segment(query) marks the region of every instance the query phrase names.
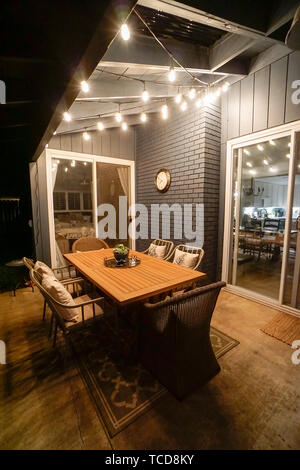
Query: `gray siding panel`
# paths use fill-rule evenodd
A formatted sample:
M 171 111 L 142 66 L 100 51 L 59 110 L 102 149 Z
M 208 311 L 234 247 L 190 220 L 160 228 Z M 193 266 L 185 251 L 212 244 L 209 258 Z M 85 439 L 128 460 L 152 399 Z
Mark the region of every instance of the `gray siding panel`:
M 253 105 L 254 83 L 254 77 L 255 76 L 251 75 L 241 81 L 241 92 L 240 115 L 240 135 L 244 135 L 252 132 L 253 118 Z
M 239 136 L 239 132 L 240 126 L 239 127 L 240 111 L 240 82 L 237 82 L 230 87 L 228 93 L 228 140 Z
M 287 68 L 288 58 L 286 56 L 271 65 L 270 78 L 270 89 L 269 106 L 268 127 L 271 127 L 283 124 L 284 123 L 285 109 L 286 90 Z
M 294 104 L 292 101 L 292 93 L 296 91 L 296 89 L 293 89 L 292 86 L 293 81 L 300 80 L 300 51 L 294 52 L 290 54 L 289 58 L 288 69 L 287 92 L 286 97 L 286 112 L 285 121 L 288 122 L 300 119 L 300 104 Z
M 265 67 L 265 68 L 255 73 L 254 84 L 254 99 L 253 122 L 253 132 L 259 131 L 267 128 L 268 124 L 268 113 L 269 91 L 269 85 L 270 67 Z

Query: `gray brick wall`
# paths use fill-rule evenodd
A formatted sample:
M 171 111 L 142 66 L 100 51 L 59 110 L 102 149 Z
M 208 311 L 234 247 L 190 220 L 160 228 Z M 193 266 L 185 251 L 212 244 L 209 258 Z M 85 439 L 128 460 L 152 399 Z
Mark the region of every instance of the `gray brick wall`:
M 149 211 L 151 204 L 200 203 L 204 203 L 204 243 L 205 257 L 200 269 L 207 273 L 212 282 L 216 277 L 218 226 L 219 196 L 221 112 L 219 105 L 210 105 L 198 110 L 193 109 L 183 112 L 173 103 L 169 108 L 169 118 L 165 121 L 158 115 L 150 116 L 148 124 L 137 126 L 136 131 L 136 202 L 145 204 Z M 154 184 L 155 175 L 160 168 L 167 168 L 171 174 L 171 185 L 169 191 L 162 194 L 157 191 Z M 188 243 L 186 239 L 174 240 L 174 221 L 171 217 L 171 239 L 177 244 L 181 242 Z M 137 240 L 137 250 L 145 249 L 149 244 L 150 240 Z M 148 224 L 150 234 L 151 221 L 149 216 Z

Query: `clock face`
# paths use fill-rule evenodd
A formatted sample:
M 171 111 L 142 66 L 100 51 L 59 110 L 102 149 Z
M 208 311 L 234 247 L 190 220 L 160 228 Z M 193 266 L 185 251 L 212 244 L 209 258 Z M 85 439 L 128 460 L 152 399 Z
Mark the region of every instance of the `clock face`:
M 155 181 L 156 186 L 158 191 L 163 192 L 167 191 L 170 185 L 170 182 L 171 180 L 169 171 L 167 170 L 161 169 L 163 170 L 159 170 L 156 176 Z

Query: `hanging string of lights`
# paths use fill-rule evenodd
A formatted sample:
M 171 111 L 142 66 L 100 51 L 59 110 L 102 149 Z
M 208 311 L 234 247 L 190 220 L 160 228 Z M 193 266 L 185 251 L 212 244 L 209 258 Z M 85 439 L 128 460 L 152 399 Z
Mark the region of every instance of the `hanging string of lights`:
M 219 86 L 219 80 L 223 81 L 223 77 L 210 84 L 200 79 L 183 66 L 168 48 L 162 43 L 139 13 L 134 8 L 133 12 L 144 25 L 155 40 L 168 56 L 170 61 L 170 66 L 168 72 L 169 86 L 173 86 L 177 87 L 177 93 L 174 99 L 175 103 L 180 106 L 181 111 L 185 112 L 188 108 L 187 98 L 191 102 L 195 101 L 195 105 L 198 109 L 203 105 L 207 105 L 214 102 L 222 92 L 226 93 L 230 85 L 227 81 Z M 151 80 L 144 80 L 136 77 L 128 76 L 105 70 L 97 67 L 96 70 L 125 79 L 134 80 L 140 82 L 143 87 L 141 98 L 143 104 L 149 103 L 150 97 L 149 90 L 147 90 L 146 83 L 161 85 L 166 85 L 166 82 Z M 176 73 L 174 64 L 192 79 L 192 85 L 176 84 Z M 121 111 L 121 103 L 117 103 L 118 109 L 114 115 L 116 120 L 120 125 L 123 131 L 128 130 L 128 125 Z M 101 118 L 112 116 L 112 112 L 99 115 L 84 117 L 80 119 L 93 119 L 98 117 L 99 121 L 96 123 L 96 127 L 101 133 L 105 128 Z M 125 22 L 120 29 L 121 38 L 125 41 L 129 41 L 131 34 L 129 27 Z M 166 120 L 169 115 L 169 110 L 167 100 L 163 99 L 164 103 L 161 108 L 161 113 L 162 119 Z M 82 135 L 84 140 L 89 140 L 91 135 L 87 132 L 87 128 L 96 129 L 94 124 L 90 126 L 76 129 L 76 131 L 83 131 Z M 88 93 L 90 89 L 88 82 L 84 80 L 80 83 L 81 89 L 84 93 Z M 147 114 L 142 104 L 142 109 L 139 120 L 143 123 L 147 122 Z M 67 122 L 72 122 L 72 114 L 68 111 L 63 112 L 63 119 Z M 125 108 L 127 112 L 133 109 L 141 108 L 141 104 L 130 108 Z M 74 131 L 66 131 L 59 134 L 66 134 L 74 132 Z M 151 102 L 162 101 L 153 98 Z M 185 95 L 184 89 L 188 89 Z

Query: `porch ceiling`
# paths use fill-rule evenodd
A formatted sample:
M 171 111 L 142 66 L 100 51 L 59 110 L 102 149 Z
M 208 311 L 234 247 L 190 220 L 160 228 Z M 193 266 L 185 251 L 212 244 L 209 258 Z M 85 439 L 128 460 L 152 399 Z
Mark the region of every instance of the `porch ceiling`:
M 252 0 L 224 2 L 213 0 L 205 1 L 139 0 L 135 9 L 163 44 L 180 63 L 184 67 L 198 79 L 208 84 L 214 84 L 224 81 L 233 82 L 287 54 L 289 50 L 284 44 L 285 35 L 288 30 L 298 3 L 296 0 L 261 2 Z M 80 92 L 70 109 L 72 121 L 67 123 L 63 120 L 56 132 L 64 133 L 95 129 L 99 116 L 106 127 L 116 127 L 114 116 L 120 104 L 123 115 L 128 115 L 127 122 L 131 125 L 139 124 L 140 111 L 157 112 L 165 99 L 177 95 L 179 85 L 187 90 L 194 82 L 190 75 L 171 61 L 168 55 L 152 36 L 133 11 L 127 21 L 131 34 L 130 41 L 123 41 L 118 33 L 89 79 L 89 93 Z M 143 89 L 143 80 L 151 97 L 147 105 L 140 100 Z M 171 85 L 168 79 L 169 65 L 175 65 L 176 81 Z M 202 84 L 196 83 L 200 90 Z

